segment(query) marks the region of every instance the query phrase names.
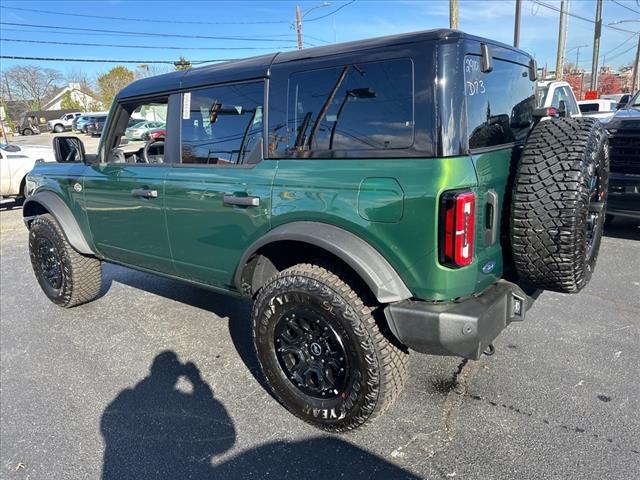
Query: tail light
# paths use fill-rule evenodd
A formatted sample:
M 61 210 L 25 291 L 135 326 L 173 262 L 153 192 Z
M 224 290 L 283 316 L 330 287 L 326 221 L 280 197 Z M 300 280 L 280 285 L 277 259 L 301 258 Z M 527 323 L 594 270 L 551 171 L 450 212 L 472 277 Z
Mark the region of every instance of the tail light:
M 455 268 L 469 265 L 473 259 L 474 237 L 475 207 L 475 196 L 473 192 L 467 191 L 453 191 L 442 194 L 440 205 L 440 235 L 439 254 L 440 264 Z

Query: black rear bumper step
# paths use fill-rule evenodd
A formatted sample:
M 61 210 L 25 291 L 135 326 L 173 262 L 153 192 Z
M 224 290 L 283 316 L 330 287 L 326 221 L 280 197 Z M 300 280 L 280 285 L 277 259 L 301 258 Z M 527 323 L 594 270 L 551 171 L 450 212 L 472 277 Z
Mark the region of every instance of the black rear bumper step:
M 455 302 L 434 304 L 418 301 L 408 300 L 388 305 L 385 309 L 385 314 L 392 331 L 401 342 L 412 350 L 428 354 L 457 356 L 475 360 L 479 358 L 485 350 L 501 332 L 505 328 L 513 321 L 522 321 L 541 290 L 524 289 L 514 283 L 501 279 L 480 294 Z

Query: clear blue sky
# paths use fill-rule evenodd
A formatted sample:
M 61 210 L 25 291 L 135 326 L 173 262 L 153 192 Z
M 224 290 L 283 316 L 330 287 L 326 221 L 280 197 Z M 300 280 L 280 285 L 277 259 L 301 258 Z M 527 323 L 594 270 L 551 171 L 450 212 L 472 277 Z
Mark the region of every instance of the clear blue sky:
M 181 55 L 192 61 L 216 59 L 241 58 L 275 51 L 295 48 L 295 31 L 293 24 L 296 2 L 281 1 L 49 1 L 0 0 L 0 17 L 2 22 L 50 26 L 41 28 L 1 24 L 0 29 L 0 50 L 3 55 L 129 60 L 140 61 L 177 59 Z M 302 25 L 306 47 L 323 44 L 433 28 L 448 27 L 448 1 L 358 0 L 351 3 L 347 1 L 330 1 L 330 5 L 307 12 Z M 508 43 L 513 41 L 514 0 L 462 0 L 460 4 L 460 28 L 464 31 Z M 521 47 L 536 56 L 539 66 L 555 67 L 555 54 L 558 32 L 558 12 L 529 0 L 523 0 Z M 633 62 L 637 40 L 632 34 L 604 28 L 600 53 L 606 55 L 606 63 L 618 67 Z M 590 69 L 593 23 L 570 16 L 567 45 L 567 61 L 575 62 L 576 46 L 587 45 L 580 50 L 580 66 Z M 603 23 L 640 19 L 640 0 L 604 0 Z M 117 63 L 33 62 L 1 59 L 2 69 L 17 64 L 35 63 L 65 72 L 82 69 L 93 76 L 112 68 Z M 596 0 L 571 0 L 570 13 L 593 20 Z M 251 40 L 159 37 L 141 33 L 236 37 L 243 37 Z M 81 43 L 83 46 L 24 43 L 8 40 L 20 40 Z M 322 4 L 322 1 L 298 1 L 303 13 Z M 624 22 L 616 26 L 631 31 L 640 31 L 640 22 Z M 134 32 L 130 35 L 101 32 L 80 32 L 79 28 Z M 127 49 L 111 46 L 86 46 L 86 44 L 126 45 Z M 541 0 L 558 9 L 559 0 Z M 173 48 L 149 49 L 142 46 Z M 68 31 L 51 27 L 67 27 Z M 115 19 L 106 17 L 123 17 L 127 19 Z

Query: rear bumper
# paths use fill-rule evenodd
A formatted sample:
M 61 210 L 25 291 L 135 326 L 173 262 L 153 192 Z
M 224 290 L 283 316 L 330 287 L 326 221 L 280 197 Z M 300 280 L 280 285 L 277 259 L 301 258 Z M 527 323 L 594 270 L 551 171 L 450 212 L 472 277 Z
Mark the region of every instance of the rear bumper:
M 532 289 L 525 292 L 520 286 L 501 279 L 480 294 L 459 301 L 447 303 L 430 303 L 408 300 L 386 306 L 385 313 L 391 330 L 403 344 L 415 351 L 436 355 L 450 355 L 473 359 L 478 359 L 482 353 L 504 328 L 514 321 L 522 321 L 540 291 Z
M 607 214 L 640 219 L 640 175 L 634 174 L 613 173 L 610 173 L 608 194 L 607 207 Z

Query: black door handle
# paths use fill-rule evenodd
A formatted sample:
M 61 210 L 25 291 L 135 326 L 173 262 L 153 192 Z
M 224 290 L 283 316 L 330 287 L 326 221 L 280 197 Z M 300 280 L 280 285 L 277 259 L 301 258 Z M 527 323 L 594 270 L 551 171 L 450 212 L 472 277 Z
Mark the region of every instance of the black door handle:
M 225 205 L 253 206 L 258 207 L 260 204 L 260 197 L 249 196 L 224 195 L 223 201 Z
M 133 189 L 131 192 L 133 197 L 150 198 L 157 198 L 158 194 L 157 190 L 141 189 Z

